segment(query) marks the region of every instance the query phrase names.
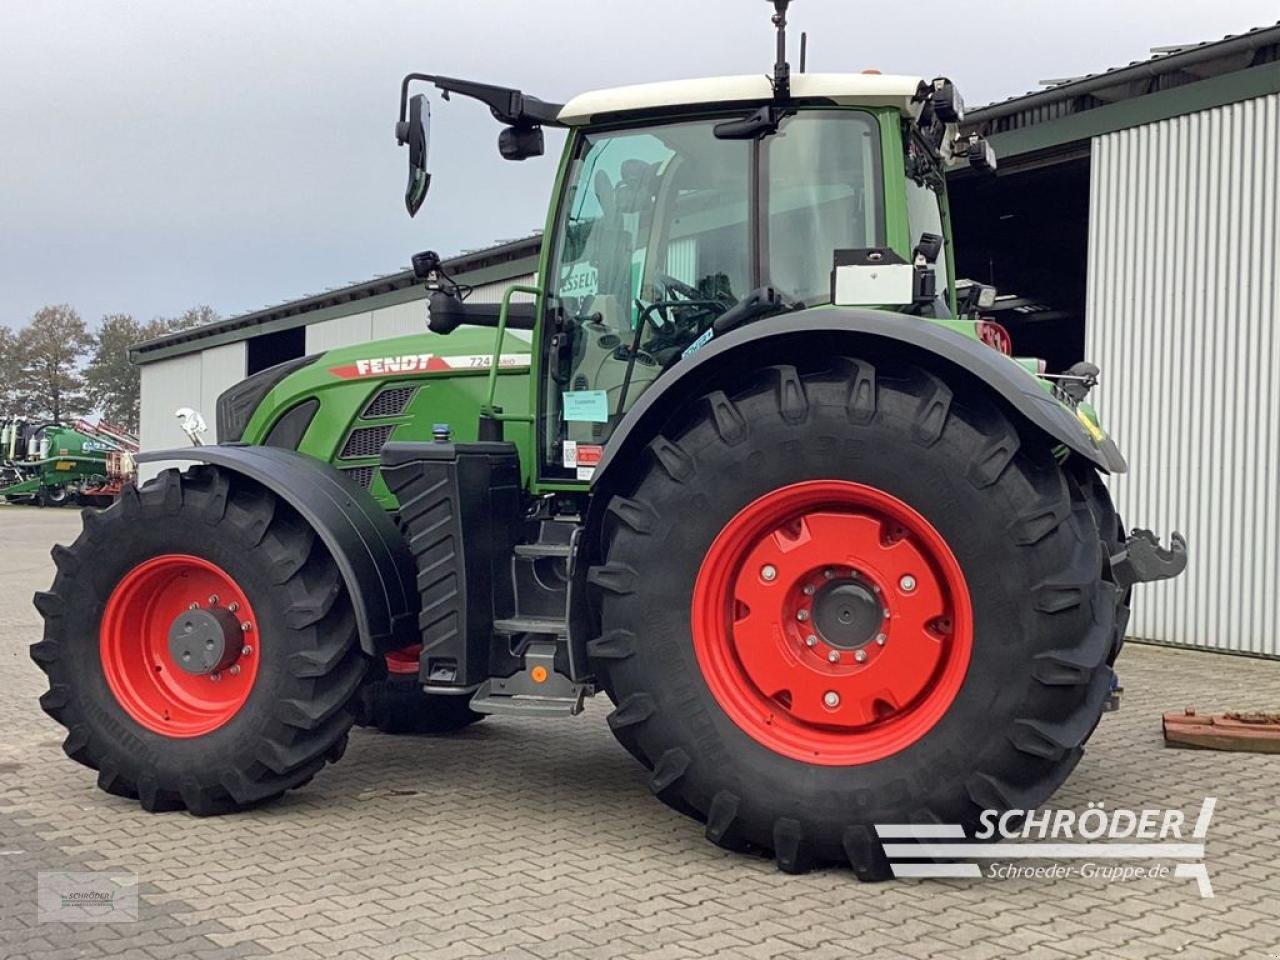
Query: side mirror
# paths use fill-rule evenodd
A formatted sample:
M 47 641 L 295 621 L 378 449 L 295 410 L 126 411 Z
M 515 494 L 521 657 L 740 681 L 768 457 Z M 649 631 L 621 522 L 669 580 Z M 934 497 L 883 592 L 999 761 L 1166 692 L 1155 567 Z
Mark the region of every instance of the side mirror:
M 422 205 L 429 188 L 431 177 L 427 170 L 427 160 L 429 140 L 430 108 L 425 95 L 419 93 L 408 100 L 408 119 L 397 122 L 395 130 L 397 141 L 402 146 L 407 144 L 409 149 L 409 172 L 405 195 L 406 208 L 411 217 L 415 215 Z
M 544 151 L 544 136 L 541 126 L 510 126 L 503 129 L 500 134 L 498 143 L 501 156 L 505 159 L 519 161 L 542 155 Z

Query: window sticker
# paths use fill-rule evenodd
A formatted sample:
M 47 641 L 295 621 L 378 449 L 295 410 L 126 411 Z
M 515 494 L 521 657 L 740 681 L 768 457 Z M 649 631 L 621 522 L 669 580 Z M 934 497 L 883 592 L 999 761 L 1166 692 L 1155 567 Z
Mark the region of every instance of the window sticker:
M 578 465 L 578 446 L 576 441 L 570 440 L 564 440 L 562 450 L 562 464 L 564 468 L 576 468 Z
M 580 481 L 588 481 L 592 479 L 596 468 L 592 466 L 578 466 L 576 473 L 576 478 Z
M 606 423 L 609 417 L 607 392 L 603 390 L 586 390 L 584 391 L 566 391 L 562 394 L 564 419 L 568 421 Z

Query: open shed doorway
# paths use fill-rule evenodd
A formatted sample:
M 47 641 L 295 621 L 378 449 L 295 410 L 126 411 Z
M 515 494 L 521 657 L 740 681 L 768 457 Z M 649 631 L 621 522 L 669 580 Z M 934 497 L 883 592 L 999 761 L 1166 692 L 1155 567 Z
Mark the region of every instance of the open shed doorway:
M 1009 330 L 1015 355 L 1045 358 L 1050 372 L 1061 372 L 1084 357 L 1090 167 L 1088 155 L 1001 171 L 994 178 L 962 170 L 948 179 L 957 276 L 996 286 L 999 296 L 995 309 L 983 313 Z

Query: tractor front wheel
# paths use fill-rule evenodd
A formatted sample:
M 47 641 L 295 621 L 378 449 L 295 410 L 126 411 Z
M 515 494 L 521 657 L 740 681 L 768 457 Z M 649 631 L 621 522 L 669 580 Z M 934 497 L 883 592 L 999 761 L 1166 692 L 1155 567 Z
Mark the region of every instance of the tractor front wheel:
M 58 572 L 50 591 L 35 596 L 45 622 L 44 637 L 30 652 L 51 682 L 41 707 L 69 730 L 63 748 L 70 757 L 98 772 L 98 785 L 109 793 L 138 800 L 149 812 L 185 808 L 198 815 L 224 813 L 263 802 L 304 783 L 343 752 L 367 663 L 358 644 L 351 604 L 331 556 L 305 522 L 274 495 L 237 475 L 203 465 L 183 474 L 169 470 L 138 490 L 129 485 L 110 509 L 84 511 L 84 530 L 72 546 L 53 548 Z
M 1110 687 L 1109 651 L 1115 610 L 1103 583 L 1099 534 L 1089 507 L 1041 437 L 1020 430 L 979 388 L 949 384 L 932 372 L 895 362 L 846 359 L 810 370 L 782 364 L 710 394 L 675 419 L 651 443 L 634 487 L 611 501 L 606 512 L 603 562 L 589 571 L 601 612 L 601 635 L 589 645 L 594 671 L 618 704 L 608 720 L 619 741 L 651 768 L 650 789 L 665 802 L 706 822 L 706 837 L 725 847 L 771 850 L 782 870 L 798 871 L 823 861 L 848 861 L 862 879 L 883 878 L 890 870 L 875 833 L 875 824 L 950 823 L 973 829 L 984 809 L 1034 808 L 1050 797 L 1076 764 Z

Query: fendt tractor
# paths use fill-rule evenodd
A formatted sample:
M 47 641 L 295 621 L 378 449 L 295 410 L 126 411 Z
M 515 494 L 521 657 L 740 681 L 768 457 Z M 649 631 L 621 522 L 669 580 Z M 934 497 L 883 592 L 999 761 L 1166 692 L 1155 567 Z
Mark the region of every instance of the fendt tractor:
M 414 82 L 484 103 L 502 126 L 498 149 L 512 161 L 541 155 L 547 126 L 567 132 L 534 286 L 512 286 L 498 305 L 475 303 L 432 252 L 413 258 L 430 297 L 426 332 L 295 359 L 247 378 L 217 400 L 217 443 L 142 454 L 139 461 L 180 462 L 101 511 L 86 511 L 79 539 L 53 550 L 57 578 L 35 601 L 46 626 L 31 654 L 51 680 L 41 706 L 69 730 L 64 751 L 98 773 L 99 787 L 155 811 L 225 814 L 281 796 L 342 756 L 353 722 L 395 731 L 455 732 L 488 715 L 577 716 L 589 695 L 606 694 L 615 738 L 650 771 L 650 790 L 725 847 L 770 852 L 786 872 L 842 860 L 867 880 L 889 875 L 875 823 L 975 823 L 983 810 L 1035 809 L 1066 779 L 1109 702 L 1133 584 L 1179 573 L 1186 544 L 1123 528 L 1100 477 L 1127 467 L 1086 398 L 1098 371 L 1085 363 L 1057 376 L 987 345 L 979 313 L 991 288 L 956 289 L 943 173 L 949 164 L 995 165 L 988 142 L 958 133 L 963 101 L 949 79 L 791 71 L 786 59 L 785 0 L 772 0 L 778 50 L 772 73 L 604 89 L 554 104 L 502 87 L 418 73 L 403 79 L 396 135 L 410 155 L 406 206 L 413 215 L 427 196 L 429 104 Z

